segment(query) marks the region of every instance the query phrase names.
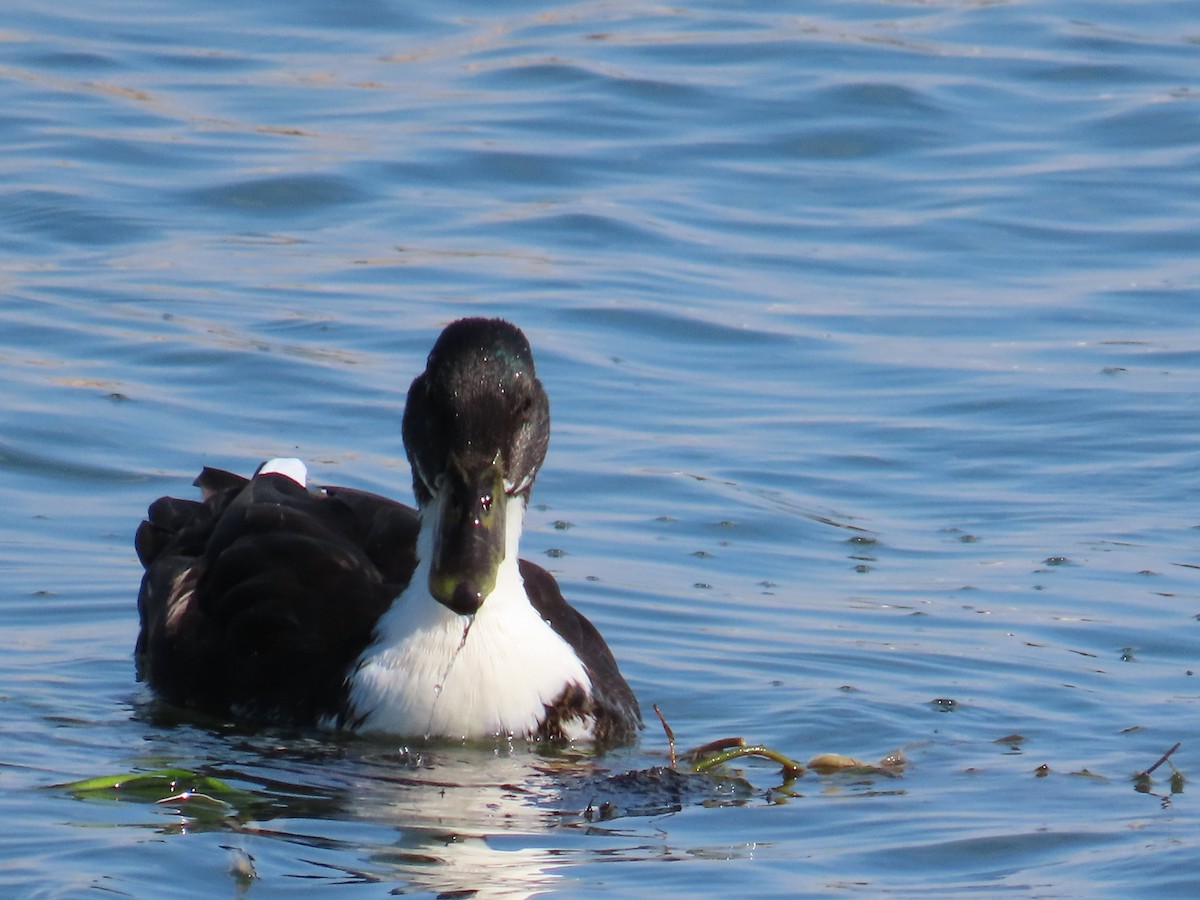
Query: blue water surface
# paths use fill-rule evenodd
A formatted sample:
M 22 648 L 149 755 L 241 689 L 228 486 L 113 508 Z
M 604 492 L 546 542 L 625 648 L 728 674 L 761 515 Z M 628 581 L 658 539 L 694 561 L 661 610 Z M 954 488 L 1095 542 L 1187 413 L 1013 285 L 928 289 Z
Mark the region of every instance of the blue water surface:
M 0 641 L 0 888 L 6 896 L 392 895 L 636 895 L 1194 897 L 1200 889 L 1200 816 L 1189 798 L 1200 764 L 1200 442 L 1200 20 L 1189 2 L 560 3 L 243 2 L 234 6 L 127 0 L 64 7 L 14 0 L 0 26 Z M 462 315 L 507 316 L 528 333 L 553 404 L 554 432 L 522 545 L 608 637 L 648 716 L 638 744 L 597 758 L 583 748 L 411 747 L 326 734 L 264 731 L 174 716 L 134 680 L 138 563 L 131 536 L 153 498 L 185 495 L 204 464 L 247 471 L 269 455 L 300 455 L 316 480 L 411 497 L 399 425 L 405 394 L 441 326 Z M 667 764 L 667 741 L 650 705 L 660 706 L 682 748 L 737 734 L 800 759 L 834 752 L 872 763 L 899 752 L 903 768 L 805 776 L 790 784 L 766 761 L 729 767 L 741 780 L 624 794 L 608 776 Z M 219 779 L 238 793 L 222 798 L 79 794 L 67 782 L 166 767 Z

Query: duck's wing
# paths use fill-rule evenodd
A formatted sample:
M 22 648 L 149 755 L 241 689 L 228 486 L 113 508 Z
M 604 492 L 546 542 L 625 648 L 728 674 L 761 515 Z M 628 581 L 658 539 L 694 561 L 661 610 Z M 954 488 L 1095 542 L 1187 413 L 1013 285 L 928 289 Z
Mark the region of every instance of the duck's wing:
M 135 547 L 146 570 L 138 599 L 141 627 L 137 647 L 139 673 L 162 697 L 177 705 L 258 721 L 305 724 L 341 713 L 347 670 L 369 641 L 376 621 L 406 585 L 415 567 L 416 511 L 373 494 L 341 487 L 310 491 L 284 475 L 268 473 L 249 479 L 216 469 L 205 469 L 196 481 L 204 499 L 195 501 L 165 497 L 156 501 L 136 533 Z
M 595 717 L 595 740 L 607 743 L 629 740 L 641 727 L 642 717 L 635 695 L 621 674 L 613 654 L 596 627 L 564 599 L 554 577 L 540 566 L 523 559 L 519 563 L 529 601 L 551 628 L 573 648 L 587 670 L 592 680 L 592 713 Z

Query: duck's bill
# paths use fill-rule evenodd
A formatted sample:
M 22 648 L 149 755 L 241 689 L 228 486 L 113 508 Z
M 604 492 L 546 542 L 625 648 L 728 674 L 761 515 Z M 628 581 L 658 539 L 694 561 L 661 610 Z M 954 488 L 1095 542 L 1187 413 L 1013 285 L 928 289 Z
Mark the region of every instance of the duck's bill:
M 428 588 L 434 598 L 459 615 L 473 615 L 494 588 L 498 570 L 505 554 L 505 513 L 507 501 L 503 474 L 496 463 L 475 467 L 465 467 L 452 460 L 443 477 L 435 502 L 437 517 Z

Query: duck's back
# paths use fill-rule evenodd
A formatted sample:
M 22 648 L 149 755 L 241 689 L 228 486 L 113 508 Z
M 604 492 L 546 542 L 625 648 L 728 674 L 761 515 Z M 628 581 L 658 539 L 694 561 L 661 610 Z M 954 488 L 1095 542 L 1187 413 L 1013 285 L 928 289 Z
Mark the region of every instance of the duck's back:
M 347 670 L 370 640 L 376 621 L 408 583 L 414 570 L 418 516 L 411 508 L 368 492 L 332 487 L 314 493 L 282 474 L 261 474 L 251 479 L 207 468 L 196 480 L 202 502 L 165 497 L 155 502 L 137 532 L 136 549 L 146 569 L 139 596 L 141 627 L 137 647 L 139 674 L 172 704 L 239 718 L 280 723 L 307 724 L 342 714 Z

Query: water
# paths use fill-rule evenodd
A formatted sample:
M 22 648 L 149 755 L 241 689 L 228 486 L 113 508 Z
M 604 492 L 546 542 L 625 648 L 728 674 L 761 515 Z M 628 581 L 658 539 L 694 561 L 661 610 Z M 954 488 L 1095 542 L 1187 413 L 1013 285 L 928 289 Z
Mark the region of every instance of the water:
M 0 521 L 0 882 L 6 894 L 42 896 L 442 892 L 811 895 L 1195 896 L 1200 845 L 1189 780 L 1197 774 L 1200 637 L 1198 382 L 1199 23 L 1189 3 L 502 4 L 246 3 L 230 8 L 117 0 L 62 9 L 10 2 L 0 27 L 0 326 L 0 485 L 6 515 Z M 398 425 L 404 394 L 441 324 L 466 313 L 509 316 L 529 333 L 554 407 L 554 433 L 524 547 L 605 632 L 650 719 L 639 745 L 608 755 L 397 746 L 321 735 L 232 730 L 168 716 L 133 679 L 137 565 L 131 535 L 150 499 L 183 493 L 202 464 L 246 470 L 271 454 L 301 455 L 317 480 L 410 496 Z M 649 704 L 663 708 L 683 747 L 738 733 L 800 758 L 833 751 L 874 761 L 901 747 L 909 762 L 901 777 L 806 775 L 785 792 L 772 765 L 748 763 L 739 790 L 637 808 L 603 776 L 665 764 L 667 747 Z M 167 767 L 218 777 L 238 792 L 228 802 L 78 799 L 57 784 Z M 1145 793 L 1131 779 L 1180 742 Z M 620 814 L 588 817 L 608 799 Z

